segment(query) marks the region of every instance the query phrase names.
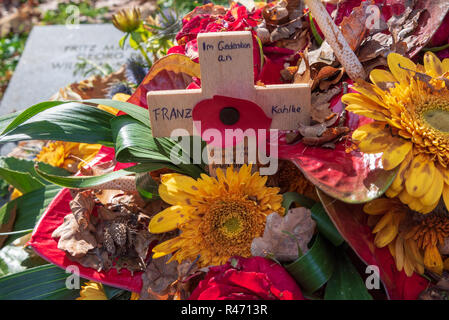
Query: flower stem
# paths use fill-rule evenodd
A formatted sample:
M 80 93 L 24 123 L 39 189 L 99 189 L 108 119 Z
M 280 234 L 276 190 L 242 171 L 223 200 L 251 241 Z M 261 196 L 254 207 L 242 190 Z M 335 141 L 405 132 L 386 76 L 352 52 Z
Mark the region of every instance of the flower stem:
M 429 51 L 434 52 L 439 52 L 449 48 L 449 43 L 442 46 L 429 48 L 423 48 L 422 51 L 425 52 Z
M 152 66 L 152 62 L 149 58 L 146 52 L 140 43 L 138 44 L 138 48 L 141 53 L 145 59 L 148 65 L 148 68 L 151 68 Z

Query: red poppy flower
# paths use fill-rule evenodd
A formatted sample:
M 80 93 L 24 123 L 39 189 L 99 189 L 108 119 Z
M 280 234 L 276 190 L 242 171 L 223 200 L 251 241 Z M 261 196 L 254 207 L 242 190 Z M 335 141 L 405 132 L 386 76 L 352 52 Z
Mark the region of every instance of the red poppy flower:
M 253 102 L 246 100 L 217 95 L 210 99 L 202 100 L 193 108 L 192 115 L 195 125 L 201 124 L 201 127 L 196 127 L 204 141 L 211 145 L 225 147 L 237 144 L 243 140 L 245 133 L 252 133 L 257 134 L 257 130 L 269 130 L 271 123 L 271 118 L 267 117 L 264 111 L 258 105 Z M 232 139 L 227 138 L 227 134 L 233 134 Z M 215 140 L 219 135 L 220 139 Z M 253 131 L 247 129 L 255 129 Z
M 188 300 L 305 300 L 300 289 L 294 280 L 283 267 L 271 260 L 260 257 L 245 258 L 237 257 L 233 257 L 224 265 L 210 268 L 205 278 L 192 293 Z

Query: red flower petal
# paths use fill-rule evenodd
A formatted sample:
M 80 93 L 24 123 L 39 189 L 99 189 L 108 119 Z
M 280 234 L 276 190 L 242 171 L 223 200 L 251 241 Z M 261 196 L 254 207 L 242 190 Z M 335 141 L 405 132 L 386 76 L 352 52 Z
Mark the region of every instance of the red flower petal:
M 239 257 L 233 257 L 224 265 L 210 268 L 208 273 L 205 278 L 194 291 L 189 299 L 194 300 L 216 299 L 223 300 L 264 299 L 300 300 L 304 299 L 300 290 L 296 283 L 283 267 L 273 261 L 260 257 L 243 258 Z

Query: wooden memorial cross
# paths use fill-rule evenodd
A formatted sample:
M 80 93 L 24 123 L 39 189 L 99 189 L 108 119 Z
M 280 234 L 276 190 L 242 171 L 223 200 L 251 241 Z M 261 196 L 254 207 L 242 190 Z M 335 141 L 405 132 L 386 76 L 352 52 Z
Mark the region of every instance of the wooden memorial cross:
M 247 100 L 255 103 L 261 108 L 267 117 L 272 119 L 270 129 L 289 130 L 297 130 L 300 123 L 308 125 L 310 112 L 311 96 L 310 86 L 303 84 L 293 84 L 254 86 L 253 55 L 253 41 L 251 31 L 241 32 L 227 32 L 205 33 L 199 34 L 197 38 L 200 64 L 201 68 L 201 89 L 152 91 L 148 92 L 147 97 L 153 136 L 158 137 L 167 137 L 176 129 L 184 129 L 191 135 L 200 135 L 194 127 L 192 115 L 193 108 L 202 100 L 211 99 L 215 96 L 223 96 Z M 213 175 L 214 171 L 210 164 L 210 174 Z M 212 149 L 208 147 L 209 157 Z M 223 114 L 216 116 L 222 119 Z

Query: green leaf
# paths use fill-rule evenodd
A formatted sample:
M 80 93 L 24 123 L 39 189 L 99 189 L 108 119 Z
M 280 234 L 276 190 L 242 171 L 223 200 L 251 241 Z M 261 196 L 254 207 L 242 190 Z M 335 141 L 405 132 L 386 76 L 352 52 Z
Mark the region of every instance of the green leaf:
M 1 277 L 9 273 L 9 269 L 8 266 L 4 260 L 0 257 L 0 277 Z
M 137 120 L 141 122 L 145 125 L 150 128 L 150 124 L 149 111 L 146 109 L 130 103 L 109 99 L 91 99 L 87 100 L 83 100 L 82 102 L 98 104 L 109 106 L 124 112 L 128 115 Z
M 120 295 L 125 292 L 127 291 L 125 290 L 103 284 L 103 287 L 106 297 L 110 300 Z
M 129 39 L 129 43 L 132 49 L 136 50 L 139 49 L 139 43 L 135 40 L 133 36 L 132 35 Z
M 28 231 L 33 228 L 50 203 L 61 189 L 59 186 L 49 185 L 42 188 L 25 194 L 3 205 L 0 209 L 0 225 L 6 224 L 9 219 L 13 209 L 16 207 L 16 216 L 13 231 L 17 231 L 24 230 Z M 21 233 L 15 233 L 17 234 L 10 235 L 6 241 L 7 244 L 24 235 Z
M 199 177 L 201 173 L 205 173 L 201 165 L 192 164 L 193 160 L 191 156 L 192 152 L 185 152 L 181 155 L 171 151 L 182 151 L 175 141 L 167 138 L 154 138 L 151 133 L 151 129 L 140 122 L 129 116 L 121 116 L 111 120 L 111 127 L 115 145 L 117 162 L 162 162 L 173 163 L 178 167 L 178 171 L 185 173 L 195 178 Z M 195 137 L 189 137 L 191 143 Z M 205 147 L 200 143 L 201 148 Z M 193 146 L 192 142 L 189 146 Z
M 93 144 L 97 143 L 112 147 L 112 138 L 110 126 L 110 120 L 115 116 L 98 108 L 77 103 L 60 103 L 59 105 L 49 104 L 46 109 L 38 105 L 32 107 L 26 110 L 13 121 L 0 137 L 0 143 L 37 139 L 38 140 L 53 140 L 91 143 Z
M 338 246 L 342 244 L 344 240 L 330 219 L 323 207 L 321 203 L 317 203 L 311 208 L 312 218 L 317 222 L 317 227 L 320 233 L 333 243 L 334 246 Z
M 137 173 L 136 176 L 136 186 L 137 190 L 143 199 L 147 200 L 148 201 L 154 200 L 159 197 L 158 192 L 158 184 L 152 178 L 149 174 L 145 173 Z
M 146 163 L 140 164 L 127 168 L 96 176 L 62 176 L 56 175 L 40 166 L 36 166 L 36 172 L 43 178 L 52 183 L 62 187 L 79 189 L 82 188 L 89 188 L 95 186 L 129 175 L 157 170 L 163 168 L 169 168 L 177 171 L 176 167 L 166 163 L 160 163 L 154 162 L 152 163 Z
M 0 132 L 3 132 L 14 120 L 17 116 L 21 114 L 21 111 L 16 111 L 18 112 L 11 113 L 0 117 Z
M 327 284 L 324 299 L 327 300 L 373 300 L 372 296 L 369 294 L 364 282 L 346 254 L 342 249 L 337 254 L 335 268 L 334 272 Z
M 35 178 L 31 176 L 31 174 L 6 169 L 0 165 L 0 177 L 16 188 L 23 193 L 25 193 L 42 188 L 44 185 Z
M 333 252 L 330 245 L 324 238 L 317 234 L 311 248 L 307 252 L 306 254 L 302 256 L 292 263 L 285 265 L 286 270 L 292 275 L 306 293 L 311 294 L 323 286 L 331 277 L 334 269 L 335 259 Z
M 62 104 L 67 103 L 68 102 L 56 101 L 48 101 L 46 102 L 39 103 L 37 104 L 32 106 L 19 114 L 2 132 L 2 134 L 3 134 L 11 130 L 19 125 L 23 123 L 37 114 L 51 108 Z
M 315 205 L 315 201 L 305 196 L 295 192 L 287 192 L 282 195 L 283 196 L 283 200 L 282 205 L 284 207 L 287 212 L 293 203 L 297 203 L 302 206 L 307 208 L 310 209 Z
M 20 159 L 13 157 L 0 157 L 0 177 L 19 190 L 23 193 L 25 193 L 36 190 L 42 188 L 45 184 L 49 184 L 46 181 L 38 176 L 34 169 L 35 162 L 30 160 Z M 54 170 L 58 170 L 61 175 L 70 175 L 69 171 L 59 168 L 54 168 Z M 42 166 L 46 166 L 51 167 L 50 165 L 42 163 Z
M 5 276 L 0 278 L 0 300 L 66 300 L 78 298 L 80 289 L 67 289 L 66 284 L 66 280 L 71 274 L 56 266 L 49 264 L 25 270 L 21 272 Z M 84 279 L 80 279 L 80 285 L 83 285 L 88 281 Z
M 125 44 L 125 42 L 129 35 L 129 33 L 125 34 L 119 41 L 119 45 L 121 49 L 123 49 Z

